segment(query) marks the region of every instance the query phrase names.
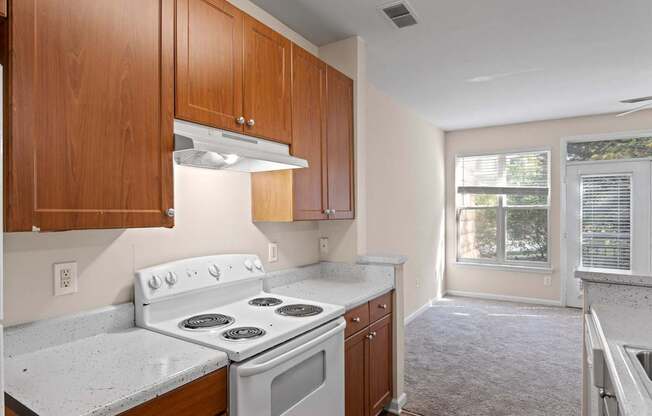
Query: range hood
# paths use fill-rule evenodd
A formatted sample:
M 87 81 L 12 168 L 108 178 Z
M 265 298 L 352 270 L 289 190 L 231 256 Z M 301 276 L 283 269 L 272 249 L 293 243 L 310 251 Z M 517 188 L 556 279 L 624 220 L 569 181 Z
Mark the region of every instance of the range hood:
M 230 170 L 244 172 L 257 172 L 303 168 L 308 167 L 308 161 L 289 155 L 289 146 L 269 141 L 175 119 L 174 124 L 174 159 L 178 164 L 202 168 L 221 170 Z

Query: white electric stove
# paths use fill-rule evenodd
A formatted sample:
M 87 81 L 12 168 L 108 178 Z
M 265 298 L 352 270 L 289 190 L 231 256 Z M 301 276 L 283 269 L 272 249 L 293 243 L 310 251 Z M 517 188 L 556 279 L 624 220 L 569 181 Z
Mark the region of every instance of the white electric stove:
M 344 330 L 346 323 L 341 317 L 345 312 L 342 306 L 310 301 L 266 293 L 262 290 L 265 273 L 261 262 L 256 255 L 237 254 L 233 255 L 219 255 L 184 259 L 137 271 L 135 286 L 136 322 L 138 326 L 226 352 L 232 362 L 230 369 L 230 416 L 296 416 L 309 414 L 313 416 L 344 416 Z

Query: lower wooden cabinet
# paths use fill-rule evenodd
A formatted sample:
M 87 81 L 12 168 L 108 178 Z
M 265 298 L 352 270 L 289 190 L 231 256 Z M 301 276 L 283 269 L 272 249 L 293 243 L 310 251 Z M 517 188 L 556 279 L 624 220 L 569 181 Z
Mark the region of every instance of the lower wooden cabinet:
M 225 368 L 214 372 L 140 405 L 121 414 L 120 416 L 220 416 L 226 414 L 227 406 L 227 370 Z
M 347 338 L 345 342 L 345 416 L 377 416 L 391 400 L 393 371 L 392 362 L 392 314 L 389 313 Z M 379 303 L 377 298 L 370 302 L 349 312 L 346 316 L 347 322 L 357 322 L 358 318 L 365 314 L 361 309 Z

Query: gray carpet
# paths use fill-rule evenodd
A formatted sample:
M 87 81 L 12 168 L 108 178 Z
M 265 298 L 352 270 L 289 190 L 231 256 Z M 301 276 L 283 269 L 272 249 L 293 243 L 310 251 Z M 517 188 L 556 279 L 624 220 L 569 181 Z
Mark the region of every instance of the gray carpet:
M 408 398 L 406 410 L 426 416 L 580 416 L 581 398 L 581 314 L 579 310 L 504 302 L 487 301 L 448 296 L 409 324 L 406 329 L 406 353 L 405 388 Z

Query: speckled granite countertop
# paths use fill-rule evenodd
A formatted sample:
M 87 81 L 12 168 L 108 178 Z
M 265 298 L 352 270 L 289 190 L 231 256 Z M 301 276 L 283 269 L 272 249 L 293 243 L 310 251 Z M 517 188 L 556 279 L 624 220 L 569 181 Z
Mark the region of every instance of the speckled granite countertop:
M 604 350 L 605 360 L 615 388 L 615 393 L 624 416 L 647 416 L 652 415 L 652 383 L 645 375 L 626 347 L 631 347 L 645 349 L 652 349 L 652 310 L 609 305 L 592 304 L 591 309 L 591 314 L 594 320 Z
M 116 415 L 227 365 L 227 354 L 150 331 L 133 327 L 133 304 L 125 304 L 70 317 L 49 320 L 8 328 L 5 338 L 5 392 L 37 415 L 47 416 Z
M 352 265 L 341 263 L 322 262 L 318 264 L 278 272 L 270 273 L 264 282 L 266 291 L 277 294 L 344 306 L 347 311 L 391 290 L 395 287 L 393 267 L 386 265 Z
M 580 268 L 575 271 L 575 277 L 585 281 L 596 283 L 612 284 L 632 286 L 643 287 L 652 287 L 652 275 L 641 275 L 633 274 L 622 271 L 615 272 L 606 270 L 602 271 L 590 270 Z

